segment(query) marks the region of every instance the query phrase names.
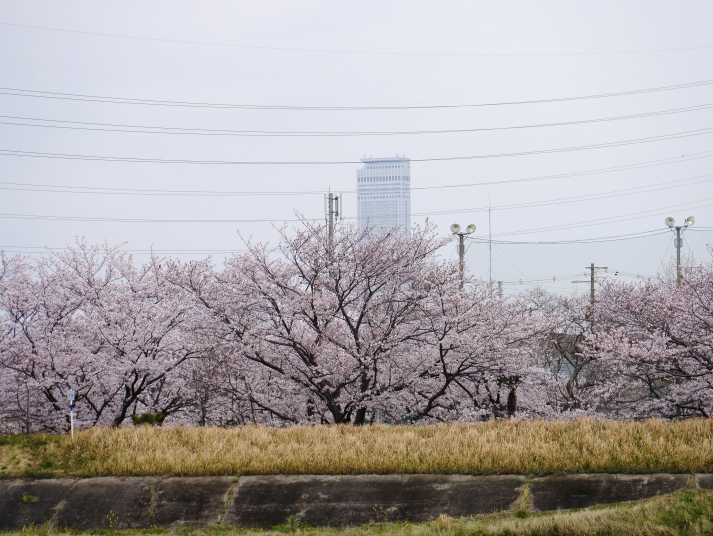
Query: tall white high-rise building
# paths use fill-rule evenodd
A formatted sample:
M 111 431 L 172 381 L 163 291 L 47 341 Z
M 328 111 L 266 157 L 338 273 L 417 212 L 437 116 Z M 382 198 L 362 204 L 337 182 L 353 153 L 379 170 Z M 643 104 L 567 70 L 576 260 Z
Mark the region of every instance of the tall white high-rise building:
M 385 233 L 394 228 L 398 228 L 408 235 L 410 228 L 410 159 L 398 156 L 390 158 L 365 158 L 361 160 L 365 165 L 357 171 L 357 185 L 358 225 L 359 229 L 371 228 L 375 233 Z

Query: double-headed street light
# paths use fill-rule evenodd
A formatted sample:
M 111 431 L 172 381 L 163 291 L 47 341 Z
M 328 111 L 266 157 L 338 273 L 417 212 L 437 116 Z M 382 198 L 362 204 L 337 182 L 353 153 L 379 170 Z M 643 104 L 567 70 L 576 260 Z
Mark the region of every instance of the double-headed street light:
M 683 226 L 676 226 L 674 218 L 668 216 L 665 220 L 665 224 L 676 234 L 675 245 L 677 252 L 677 286 L 681 285 L 682 278 L 681 265 L 681 251 L 682 243 L 681 234 L 688 227 L 694 225 L 695 219 L 692 215 L 686 218 Z
M 459 236 L 459 258 L 460 280 L 460 288 L 464 289 L 464 256 L 465 252 L 464 241 L 464 237 L 476 231 L 476 226 L 473 224 L 469 224 L 466 228 L 464 232 L 461 232 L 461 226 L 455 223 L 450 226 L 451 234 Z

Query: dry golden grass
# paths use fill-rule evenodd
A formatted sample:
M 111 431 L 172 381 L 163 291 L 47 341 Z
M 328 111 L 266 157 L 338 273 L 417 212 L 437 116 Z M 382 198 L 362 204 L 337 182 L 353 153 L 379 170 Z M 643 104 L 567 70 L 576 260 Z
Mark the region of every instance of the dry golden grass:
M 14 471 L 24 471 L 32 466 L 32 460 L 30 452 L 18 445 L 2 445 L 0 448 L 0 477 L 11 467 Z
M 281 429 L 253 426 L 232 429 L 172 427 L 143 427 L 115 429 L 89 429 L 78 434 L 73 442 L 65 436 L 53 443 L 53 469 L 66 474 L 107 475 L 189 475 L 425 473 L 490 474 L 597 473 L 713 472 L 713 418 L 672 422 L 653 420 L 642 422 L 621 422 L 584 419 L 577 421 L 518 421 L 430 426 L 371 426 L 365 427 L 331 426 L 298 427 Z

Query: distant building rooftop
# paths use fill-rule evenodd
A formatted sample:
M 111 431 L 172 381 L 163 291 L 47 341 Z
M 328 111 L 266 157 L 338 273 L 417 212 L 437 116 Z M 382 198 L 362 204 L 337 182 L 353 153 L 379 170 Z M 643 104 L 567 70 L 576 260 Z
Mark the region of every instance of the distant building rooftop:
M 372 158 L 372 157 L 367 158 L 365 157 L 361 159 L 361 162 L 368 163 L 382 162 L 397 161 L 410 161 L 409 157 L 402 156 L 398 156 L 392 157 Z

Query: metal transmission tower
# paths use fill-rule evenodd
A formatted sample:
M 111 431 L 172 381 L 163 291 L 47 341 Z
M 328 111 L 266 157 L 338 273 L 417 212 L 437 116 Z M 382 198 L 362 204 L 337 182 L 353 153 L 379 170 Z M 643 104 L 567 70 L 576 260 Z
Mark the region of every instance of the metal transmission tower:
M 573 283 L 590 283 L 590 303 L 594 305 L 595 299 L 595 274 L 597 270 L 607 270 L 609 267 L 596 267 L 592 262 L 589 267 L 586 268 L 590 270 L 590 280 L 583 280 L 573 281 Z
M 458 248 L 459 254 L 460 290 L 464 289 L 464 256 L 465 252 L 464 237 L 475 232 L 476 228 L 475 224 L 469 224 L 464 232 L 461 232 L 461 228 L 459 224 L 453 223 L 450 228 L 451 232 L 459 237 L 459 244 Z
M 677 274 L 676 278 L 677 284 L 680 287 L 682 281 L 681 260 L 681 256 L 682 240 L 681 236 L 683 231 L 694 224 L 695 220 L 694 216 L 689 216 L 685 221 L 683 226 L 675 226 L 675 220 L 671 217 L 667 217 L 665 220 L 665 224 L 676 234 L 675 245 L 677 252 Z

